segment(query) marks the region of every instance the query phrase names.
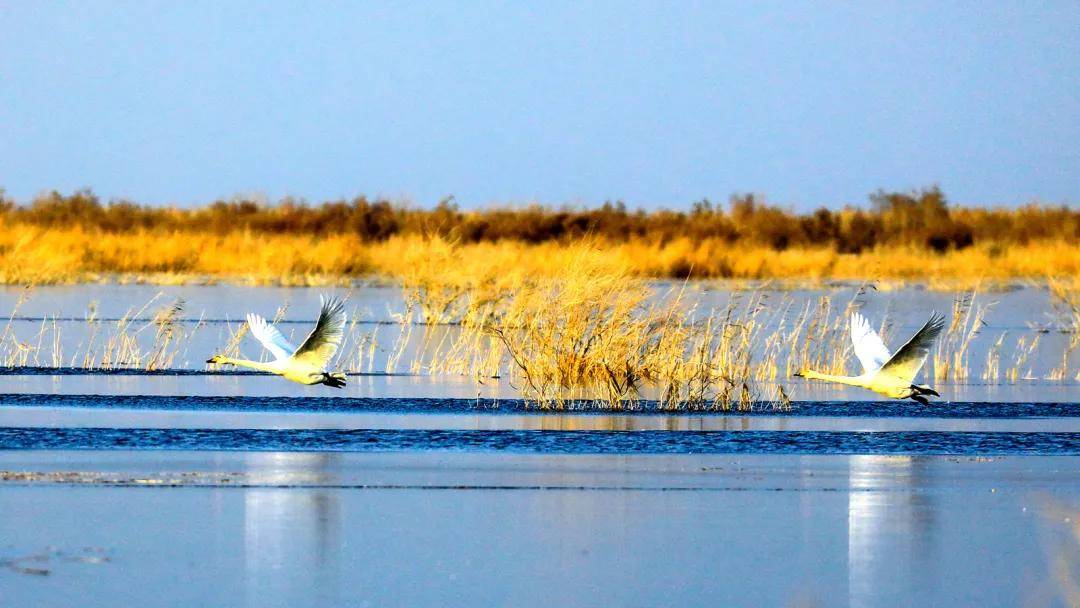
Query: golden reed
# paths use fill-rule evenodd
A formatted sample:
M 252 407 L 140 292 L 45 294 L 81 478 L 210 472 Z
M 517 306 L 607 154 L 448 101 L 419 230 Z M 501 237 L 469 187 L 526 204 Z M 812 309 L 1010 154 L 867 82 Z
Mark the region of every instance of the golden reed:
M 549 274 L 586 243 L 591 265 L 640 278 L 711 278 L 764 280 L 852 280 L 944 282 L 949 288 L 989 281 L 1061 277 L 1070 281 L 1080 277 L 1080 208 L 1032 204 L 1013 208 L 952 207 L 937 187 L 908 193 L 875 192 L 868 208 L 819 209 L 805 215 L 767 204 L 753 195 L 734 196 L 726 207 L 699 200 L 687 211 L 631 211 L 619 202 L 592 209 L 529 207 L 462 211 L 450 199 L 429 210 L 361 197 L 312 206 L 286 198 L 274 206 L 238 199 L 189 209 L 143 206 L 121 200 L 104 204 L 90 191 L 43 194 L 27 205 L 17 205 L 0 193 L 0 282 L 49 284 L 112 279 L 164 283 L 224 280 L 257 284 L 328 284 L 374 275 L 407 281 L 417 265 L 447 264 L 498 268 L 500 273 Z
M 77 228 L 48 228 L 0 223 L 0 284 L 60 284 L 112 280 L 166 284 L 225 281 L 249 284 L 316 285 L 343 283 L 362 277 L 408 278 L 420 264 L 443 262 L 466 266 L 445 268 L 446 272 L 466 274 L 480 265 L 502 273 L 544 277 L 570 258 L 581 254 L 574 243 L 552 242 L 533 244 L 514 241 L 462 243 L 438 236 L 404 235 L 373 242 L 351 235 L 308 235 L 264 234 L 242 231 L 221 234 L 140 230 L 123 233 L 105 233 Z M 766 247 L 729 243 L 715 239 L 696 241 L 677 239 L 662 244 L 635 240 L 615 244 L 589 238 L 587 242 L 592 265 L 643 278 L 712 278 L 766 280 L 886 280 L 944 282 L 950 288 L 984 281 L 1080 277 L 1080 245 L 1063 241 L 1042 241 L 1009 246 L 979 245 L 939 253 L 909 246 L 882 246 L 851 255 L 824 248 L 790 248 L 780 251 Z

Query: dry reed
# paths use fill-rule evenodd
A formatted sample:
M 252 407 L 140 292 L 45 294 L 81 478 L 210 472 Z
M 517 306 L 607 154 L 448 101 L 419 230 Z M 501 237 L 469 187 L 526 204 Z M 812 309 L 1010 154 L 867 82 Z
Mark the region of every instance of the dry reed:
M 1052 275 L 1080 279 L 1080 248 L 1066 241 L 1040 241 L 1003 248 L 988 245 L 941 252 L 906 246 L 885 245 L 855 254 L 810 246 L 791 247 L 784 250 L 711 238 L 699 240 L 676 238 L 661 242 L 632 239 L 620 243 L 599 239 L 531 244 L 515 241 L 467 243 L 436 236 L 407 235 L 371 242 L 354 235 L 285 235 L 244 232 L 203 233 L 135 231 L 121 234 L 92 232 L 77 228 L 11 227 L 0 222 L 0 284 L 65 284 L 106 281 L 149 283 L 167 285 L 224 281 L 253 285 L 346 285 L 362 277 L 386 277 L 422 287 L 426 277 L 441 274 L 460 275 L 461 281 L 441 280 L 435 283 L 444 291 L 437 299 L 431 292 L 423 316 L 430 322 L 441 322 L 462 313 L 457 303 L 465 289 L 484 289 L 494 298 L 517 276 L 546 276 L 558 271 L 558 264 L 577 255 L 584 242 L 593 263 L 640 278 L 696 277 L 752 280 L 779 279 L 812 283 L 831 280 L 860 281 L 871 275 L 881 280 L 928 282 L 933 287 L 951 289 L 991 281 L 998 282 Z M 484 274 L 476 267 L 498 270 Z

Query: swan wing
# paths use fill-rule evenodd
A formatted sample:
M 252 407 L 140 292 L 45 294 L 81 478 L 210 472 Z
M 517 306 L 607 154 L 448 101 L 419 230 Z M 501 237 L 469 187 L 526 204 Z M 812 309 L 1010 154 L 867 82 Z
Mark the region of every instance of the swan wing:
M 277 328 L 258 315 L 249 313 L 246 318 L 251 333 L 277 360 L 286 359 L 291 356 L 296 349 Z
M 944 328 L 945 318 L 935 313 L 911 339 L 893 355 L 891 359 L 881 368 L 881 372 L 899 380 L 906 384 L 910 384 L 923 366 L 934 341 Z
M 865 373 L 872 373 L 882 368 L 889 359 L 891 355 L 879 334 L 871 327 L 869 321 L 862 315 L 858 313 L 853 313 L 850 318 L 850 330 L 855 354 L 862 366 Z
M 343 339 L 346 320 L 343 301 L 336 298 L 327 299 L 320 297 L 321 303 L 320 315 L 315 327 L 305 340 L 293 355 L 294 360 L 303 363 L 322 368 L 326 366 L 337 352 Z

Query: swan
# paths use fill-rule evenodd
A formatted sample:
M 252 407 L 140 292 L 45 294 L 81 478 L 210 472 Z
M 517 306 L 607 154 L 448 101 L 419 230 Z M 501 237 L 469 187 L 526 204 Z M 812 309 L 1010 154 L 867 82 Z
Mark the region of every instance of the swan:
M 890 398 L 901 399 L 910 398 L 924 405 L 930 405 L 925 395 L 941 396 L 934 389 L 926 385 L 917 385 L 912 382 L 923 366 L 933 343 L 944 327 L 945 318 L 935 313 L 895 354 L 890 354 L 881 337 L 873 330 L 865 317 L 858 313 L 852 313 L 850 321 L 851 336 L 856 356 L 862 364 L 863 372 L 860 376 L 843 376 L 821 373 L 806 369 L 798 371 L 795 376 L 834 382 L 868 389 Z
M 251 334 L 276 358 L 268 362 L 262 362 L 232 358 L 221 355 L 214 355 L 207 360 L 207 364 L 229 364 L 258 370 L 282 376 L 289 380 L 306 385 L 324 384 L 338 389 L 345 386 L 345 373 L 327 372 L 326 367 L 338 350 L 343 339 L 346 320 L 343 300 L 320 297 L 321 308 L 319 317 L 313 330 L 298 348 L 293 346 L 280 331 L 257 314 L 248 314 L 246 318 Z

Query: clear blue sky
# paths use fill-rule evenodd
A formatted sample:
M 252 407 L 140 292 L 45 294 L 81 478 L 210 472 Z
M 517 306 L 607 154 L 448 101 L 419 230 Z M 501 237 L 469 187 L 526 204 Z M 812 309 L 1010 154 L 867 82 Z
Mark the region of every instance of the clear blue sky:
M 295 195 L 314 201 L 358 194 L 404 197 L 425 207 L 452 193 L 463 206 L 530 202 L 586 204 L 621 198 L 632 206 L 685 207 L 702 196 L 724 201 L 733 191 L 763 193 L 773 202 L 805 209 L 821 204 L 861 203 L 876 188 L 905 189 L 937 183 L 956 202 L 995 204 L 1040 200 L 1080 205 L 1080 2 L 940 2 L 549 2 L 373 3 L 109 2 L 47 3 L 0 0 L 0 186 L 21 202 L 44 190 L 90 187 L 104 197 L 128 197 L 141 202 L 193 204 L 238 194 Z

